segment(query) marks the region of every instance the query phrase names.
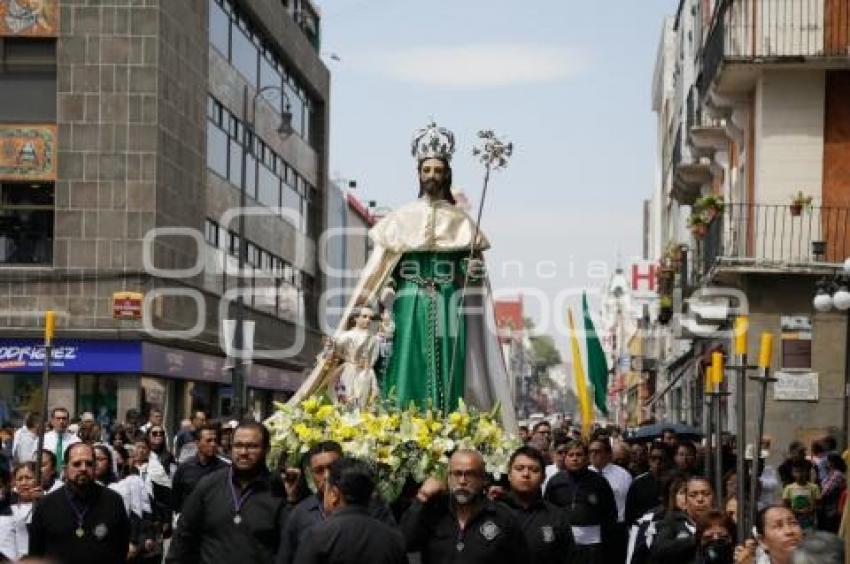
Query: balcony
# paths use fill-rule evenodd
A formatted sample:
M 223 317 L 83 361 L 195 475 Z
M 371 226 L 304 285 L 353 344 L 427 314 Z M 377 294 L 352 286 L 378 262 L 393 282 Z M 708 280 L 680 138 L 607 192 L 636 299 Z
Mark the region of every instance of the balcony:
M 698 271 L 694 273 L 699 280 L 721 269 L 744 269 L 756 271 L 797 271 L 804 272 L 821 270 L 829 263 L 841 263 L 850 255 L 850 208 L 828 207 L 811 207 L 798 216 L 792 215 L 789 205 L 737 204 L 727 204 L 723 212 L 712 221 L 704 238 L 699 242 Z
M 702 54 L 702 74 L 699 80 L 699 87 L 703 96 L 713 84 L 720 94 L 733 95 L 751 86 L 757 71 L 756 65 L 815 65 L 819 68 L 850 68 L 850 0 L 720 0 Z

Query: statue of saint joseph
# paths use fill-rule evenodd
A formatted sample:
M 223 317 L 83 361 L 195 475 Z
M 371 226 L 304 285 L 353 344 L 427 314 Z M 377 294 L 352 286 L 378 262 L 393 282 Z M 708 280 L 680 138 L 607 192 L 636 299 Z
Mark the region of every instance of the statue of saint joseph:
M 395 331 L 391 356 L 380 381 L 382 396 L 394 398 L 400 408 L 405 408 L 412 402 L 421 408 L 432 407 L 445 413 L 456 409 L 460 398 L 480 409 L 490 409 L 499 402 L 501 422 L 510 431 L 516 431 L 516 418 L 503 356 L 496 332 L 491 294 L 480 253 L 490 247 L 485 236 L 475 228 L 475 221 L 457 205 L 451 192 L 452 174 L 450 163 L 455 146 L 453 133 L 432 123 L 416 133 L 412 145 L 413 156 L 417 159 L 420 188 L 419 199 L 389 213 L 368 232 L 374 247 L 344 314 L 337 333 L 344 329 L 355 307 L 380 301 L 392 311 Z M 314 370 L 290 401 L 297 402 L 328 384 L 328 359 L 321 357 Z

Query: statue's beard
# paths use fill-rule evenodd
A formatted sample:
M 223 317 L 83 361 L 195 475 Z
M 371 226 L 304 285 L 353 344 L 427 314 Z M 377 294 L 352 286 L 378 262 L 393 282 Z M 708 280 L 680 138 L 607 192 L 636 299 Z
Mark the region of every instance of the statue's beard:
M 420 189 L 421 193 L 430 197 L 431 198 L 438 198 L 442 196 L 443 190 L 443 184 L 435 179 L 428 179 L 420 182 Z

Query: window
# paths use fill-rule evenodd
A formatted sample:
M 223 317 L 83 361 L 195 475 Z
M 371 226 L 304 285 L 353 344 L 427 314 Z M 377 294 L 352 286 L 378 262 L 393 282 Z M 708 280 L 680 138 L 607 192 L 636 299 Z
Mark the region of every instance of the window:
M 247 195 L 257 200 L 257 183 L 256 179 L 257 169 L 257 165 L 255 157 L 249 154 L 245 156 L 246 168 L 246 191 Z
M 310 124 L 315 121 L 315 116 L 309 115 L 315 105 L 307 94 L 303 85 L 288 69 L 270 46 L 259 47 L 263 39 L 255 28 L 232 7 L 230 0 L 209 0 L 210 4 L 209 24 L 210 30 L 210 42 L 245 78 L 252 87 L 275 86 L 284 86 L 293 116 L 293 125 L 295 132 L 309 144 L 315 147 L 315 140 L 310 131 Z M 265 99 L 274 107 L 282 112 L 284 99 L 276 92 L 269 92 Z M 318 21 L 315 15 L 311 17 Z
M 207 121 L 207 167 L 219 175 L 224 178 L 228 178 L 228 138 L 225 132 L 211 121 Z
M 228 60 L 230 56 L 229 50 L 230 40 L 230 18 L 221 5 L 215 0 L 209 0 L 209 31 L 210 43 Z
M 117 415 L 118 377 L 114 375 L 95 375 L 87 374 L 77 376 L 77 398 L 76 413 L 80 414 L 86 411 L 93 413 L 97 421 L 106 429 L 111 428 L 116 421 Z
M 298 90 L 290 81 L 284 81 L 284 88 L 290 105 L 289 107 L 292 114 L 292 125 L 295 133 L 300 136 L 303 136 L 303 125 L 304 103 Z
M 229 144 L 230 151 L 229 152 L 230 166 L 228 179 L 231 183 L 237 186 L 241 186 L 242 160 L 242 154 L 243 148 L 236 139 L 230 137 Z
M 264 164 L 259 165 L 258 182 L 259 187 L 258 192 L 258 201 L 263 204 L 270 207 L 278 207 L 280 204 L 280 179 Z
M 52 264 L 53 258 L 54 192 L 53 183 L 29 183 L 23 184 L 5 183 L 0 186 L 0 264 L 32 264 L 47 265 Z
M 230 27 L 232 35 L 232 54 L 231 61 L 234 66 L 245 78 L 251 86 L 257 87 L 257 80 L 258 50 L 253 41 L 251 32 L 247 28 L 247 24 L 241 19 L 237 20 L 233 19 Z
M 41 396 L 41 374 L 31 373 L 20 373 L 16 374 L 4 373 L 0 381 L 0 395 L 6 402 L 6 413 L 3 419 L 8 423 L 16 427 L 20 427 L 29 412 L 40 412 L 42 408 L 40 400 Z

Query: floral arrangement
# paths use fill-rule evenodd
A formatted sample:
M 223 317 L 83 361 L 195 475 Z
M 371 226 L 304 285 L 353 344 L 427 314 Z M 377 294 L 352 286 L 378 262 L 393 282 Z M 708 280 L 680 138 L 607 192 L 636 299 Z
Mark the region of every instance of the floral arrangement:
M 275 403 L 276 412 L 264 422 L 271 434 L 271 459 L 276 461 L 285 452 L 290 464 L 297 465 L 302 455 L 318 442 L 332 439 L 342 446 L 344 453 L 373 463 L 376 471 L 378 489 L 388 502 L 398 497 L 409 478 L 420 483 L 431 476 L 445 479 L 449 454 L 457 448 L 476 449 L 483 454 L 487 472 L 498 476 L 505 472 L 510 454 L 521 444 L 516 438 L 505 433 L 496 419 L 497 405 L 492 412 L 481 412 L 461 402 L 457 410 L 443 416 L 438 410 L 411 408 L 401 410 L 387 403 L 378 403 L 365 410 L 334 403 L 325 396 L 313 396 L 296 405 Z

